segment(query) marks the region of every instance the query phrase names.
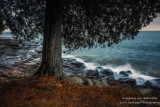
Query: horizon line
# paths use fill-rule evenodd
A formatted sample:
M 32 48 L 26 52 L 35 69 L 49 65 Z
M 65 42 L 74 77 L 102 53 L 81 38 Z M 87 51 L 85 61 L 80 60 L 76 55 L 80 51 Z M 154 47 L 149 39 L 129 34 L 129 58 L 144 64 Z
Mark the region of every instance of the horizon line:
M 160 31 L 159 27 L 158 29 L 142 29 L 138 31 Z

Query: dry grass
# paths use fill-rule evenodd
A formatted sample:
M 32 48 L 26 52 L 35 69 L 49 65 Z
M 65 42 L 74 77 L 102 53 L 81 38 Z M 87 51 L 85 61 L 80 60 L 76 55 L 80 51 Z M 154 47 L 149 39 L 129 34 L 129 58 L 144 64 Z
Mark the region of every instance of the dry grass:
M 25 78 L 18 80 L 9 82 L 9 83 L 4 84 L 0 85 L 0 106 L 3 107 L 15 107 L 19 106 L 26 107 L 74 107 L 107 107 L 113 107 L 120 106 L 120 103 L 121 102 L 123 97 L 145 97 L 137 91 L 132 89 L 126 89 L 120 86 L 101 88 L 93 86 L 88 86 L 88 87 L 64 81 L 60 81 L 55 79 L 52 77 L 45 77 L 41 78 L 31 77 L 27 77 L 29 78 Z M 145 95 L 146 97 L 151 96 L 149 95 Z M 128 106 L 126 105 L 121 105 L 122 106 Z M 132 105 L 127 105 L 130 106 L 131 107 Z

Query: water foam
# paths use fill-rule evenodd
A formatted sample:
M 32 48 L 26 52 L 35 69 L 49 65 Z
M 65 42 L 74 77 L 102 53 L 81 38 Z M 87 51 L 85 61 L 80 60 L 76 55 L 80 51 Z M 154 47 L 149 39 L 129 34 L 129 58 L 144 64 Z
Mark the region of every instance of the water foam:
M 117 75 L 115 75 L 114 75 L 116 79 L 117 77 L 117 79 L 121 77 L 119 76 L 118 75 L 120 72 L 121 71 L 127 71 L 129 70 L 133 73 L 128 77 L 135 79 L 136 79 L 138 85 L 143 85 L 141 84 L 146 83 L 144 82 L 148 80 L 157 79 L 154 77 L 145 75 L 140 73 L 141 72 L 136 70 L 131 66 L 132 65 L 128 63 L 124 65 L 119 66 L 115 66 L 111 65 L 102 66 L 98 64 L 90 62 L 86 62 L 82 59 L 75 57 L 77 56 L 72 55 L 68 55 L 62 54 L 62 57 L 65 58 L 70 58 L 75 59 L 80 62 L 85 64 L 88 70 L 89 69 L 95 69 L 95 68 L 100 66 L 105 69 L 110 69 L 114 71 Z

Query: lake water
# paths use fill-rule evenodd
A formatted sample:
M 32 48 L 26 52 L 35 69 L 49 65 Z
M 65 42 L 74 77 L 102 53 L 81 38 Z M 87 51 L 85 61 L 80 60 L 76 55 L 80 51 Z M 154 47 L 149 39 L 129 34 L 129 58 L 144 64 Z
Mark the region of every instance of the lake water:
M 109 68 L 118 73 L 121 71 L 131 70 L 133 74 L 130 76 L 133 78 L 138 78 L 140 77 L 147 80 L 156 78 L 160 78 L 160 31 L 140 31 L 138 35 L 136 36 L 134 40 L 127 40 L 123 41 L 118 44 L 112 45 L 111 47 L 101 48 L 100 46 L 96 48 L 88 49 L 84 49 L 84 48 L 77 50 L 74 51 L 69 54 L 63 53 L 62 56 L 64 58 L 74 58 L 81 62 L 85 63 L 88 69 L 93 69 L 96 67 L 100 66 L 104 68 Z M 8 32 L 3 32 L 3 33 L 0 37 L 5 39 L 12 38 L 12 35 Z M 42 46 L 40 46 L 36 48 L 40 51 Z M 35 41 L 42 42 L 42 40 L 41 40 L 37 40 Z M 64 52 L 65 48 L 63 48 Z
M 99 47 L 90 49 L 81 49 L 74 51 L 67 55 L 68 54 L 63 54 L 64 57 L 68 57 L 77 58 L 78 60 L 83 62 L 86 63 L 86 64 L 89 69 L 93 69 L 97 66 L 102 66 L 105 68 L 110 68 L 114 71 L 119 72 L 123 70 L 131 70 L 132 72 L 136 72 L 137 75 L 133 75 L 136 77 L 138 75 L 142 74 L 154 77 L 156 77 L 160 78 L 160 31 L 140 31 L 138 35 L 136 36 L 134 40 L 130 40 L 122 41 L 121 43 L 113 45 L 114 46 L 103 48 Z M 148 78 L 150 77 L 145 77 Z

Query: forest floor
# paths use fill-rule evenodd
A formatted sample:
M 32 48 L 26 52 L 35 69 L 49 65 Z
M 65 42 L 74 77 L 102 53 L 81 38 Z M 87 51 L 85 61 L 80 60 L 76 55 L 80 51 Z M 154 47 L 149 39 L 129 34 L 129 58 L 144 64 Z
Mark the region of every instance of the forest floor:
M 12 80 L 5 82 L 1 82 L 0 85 L 0 107 L 129 107 L 127 106 L 133 107 L 131 106 L 141 107 L 160 106 L 160 99 L 152 96 L 156 96 L 156 92 L 152 92 L 145 94 L 140 93 L 138 90 L 126 88 L 120 85 L 115 86 L 103 87 L 89 86 L 85 86 L 73 83 L 68 82 L 63 80 L 57 80 L 52 77 L 20 77 L 22 78 Z

